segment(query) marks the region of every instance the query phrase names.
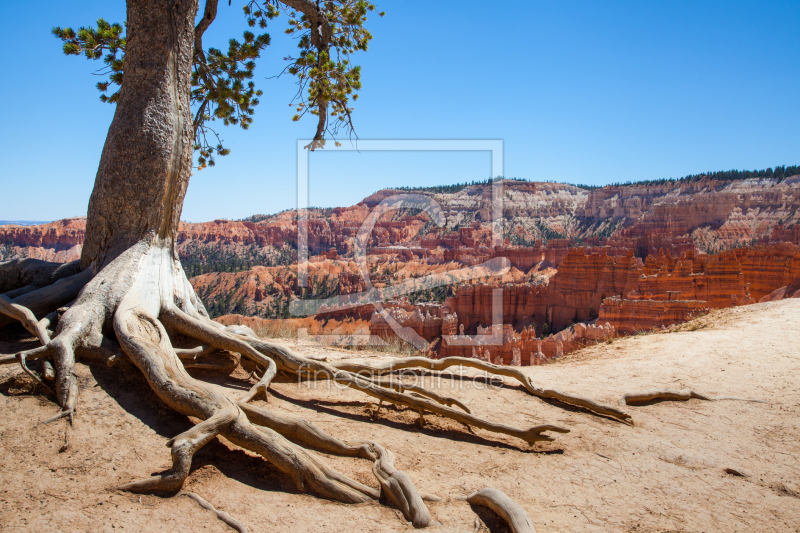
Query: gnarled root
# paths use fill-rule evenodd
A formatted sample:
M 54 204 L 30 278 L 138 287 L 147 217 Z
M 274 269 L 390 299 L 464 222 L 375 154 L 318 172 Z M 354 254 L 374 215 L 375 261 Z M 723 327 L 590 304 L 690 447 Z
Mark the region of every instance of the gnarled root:
M 235 519 L 225 512 L 218 510 L 204 499 L 195 493 L 187 491 L 178 492 L 178 496 L 186 496 L 198 503 L 202 507 L 207 510 L 214 512 L 218 519 L 222 521 L 240 533 L 248 533 L 248 528 L 241 522 Z
M 548 431 L 567 433 L 568 429 L 552 425 L 541 425 L 525 430 L 485 420 L 471 414 L 382 386 L 369 378 L 348 370 L 338 369 L 333 365 L 304 358 L 285 347 L 249 337 L 231 334 L 212 325 L 211 321 L 193 317 L 179 309 L 172 307 L 162 312 L 162 318 L 169 326 L 182 333 L 218 348 L 238 352 L 266 368 L 270 359 L 265 353 L 274 358 L 279 370 L 290 372 L 302 377 L 319 377 L 323 379 L 329 379 L 358 390 L 385 402 L 409 407 L 418 411 L 428 411 L 464 424 L 520 438 L 531 445 L 539 441 L 553 441 L 553 437 L 542 434 Z
M 404 383 L 400 381 L 390 379 L 388 380 L 375 380 L 375 383 L 385 388 L 391 388 L 400 392 L 411 391 L 411 395 L 418 395 L 422 397 L 428 397 L 441 404 L 449 406 L 456 406 L 467 413 L 472 414 L 471 409 L 460 401 L 452 397 L 442 396 L 422 387 L 416 385 Z
M 41 385 L 45 389 L 52 393 L 52 389 L 47 385 L 44 382 L 37 374 L 30 370 L 26 364 L 26 358 L 24 352 L 19 354 L 19 359 L 20 365 L 23 371 Z
M 11 298 L 41 287 L 50 285 L 63 278 L 79 273 L 80 269 L 78 260 L 68 263 L 58 263 L 29 258 L 15 259 L 0 263 L 0 293 L 4 293 Z M 16 296 L 8 295 L 16 291 Z
M 376 443 L 369 443 L 368 445 L 376 457 L 373 467 L 373 472 L 384 491 L 397 508 L 401 510 L 406 518 L 411 520 L 414 527 L 418 528 L 427 527 L 431 522 L 431 516 L 420 495 L 416 490 L 408 475 L 394 467 L 394 455 L 388 450 Z
M 496 365 L 475 359 L 459 357 L 449 357 L 437 360 L 420 357 L 410 357 L 412 358 L 397 359 L 385 364 L 372 366 L 358 363 L 346 362 L 332 363 L 332 367 L 357 373 L 368 373 L 372 375 L 384 375 L 399 370 L 413 368 L 441 371 L 454 366 L 462 366 L 485 371 L 497 375 L 509 377 L 518 380 L 530 394 L 541 398 L 554 400 L 563 404 L 579 407 L 595 414 L 614 419 L 627 424 L 632 424 L 632 417 L 627 413 L 614 407 L 603 404 L 591 399 L 549 389 L 543 389 L 536 387 L 528 376 L 514 368 Z
M 205 421 L 169 442 L 173 448 L 173 468 L 168 474 L 123 485 L 126 490 L 174 490 L 180 487 L 189 468 L 192 454 L 217 434 L 223 435 L 231 442 L 261 455 L 293 480 L 297 489 L 303 492 L 310 490 L 326 498 L 348 503 L 359 503 L 372 500 L 376 495 L 374 490 L 340 474 L 270 429 L 256 429 L 249 421 L 239 406 L 222 394 L 190 377 L 172 348 L 166 332 L 160 322 L 145 311 L 138 302 L 132 290 L 123 300 L 114 316 L 114 329 L 123 348 L 134 363 L 142 372 L 157 395 L 169 406 L 181 413 Z
M 692 398 L 706 401 L 727 400 L 744 401 L 762 403 L 767 403 L 763 400 L 732 397 L 713 397 L 702 394 L 690 388 L 678 389 L 654 389 L 646 391 L 624 394 L 619 401 L 620 405 L 633 405 L 653 402 L 668 401 L 687 401 Z
M 42 345 L 48 344 L 50 340 L 50 336 L 44 325 L 39 323 L 34 315 L 29 309 L 22 305 L 13 302 L 5 296 L 0 295 L 0 313 L 12 318 L 22 323 L 23 326 L 40 341 Z
M 53 284 L 27 292 L 9 300 L 13 303 L 25 307 L 36 317 L 44 317 L 53 311 L 76 299 L 82 288 L 94 277 L 91 268 L 84 271 L 59 280 Z M 12 323 L 16 318 L 5 316 L 0 316 L 0 328 Z
M 328 434 L 312 423 L 302 420 L 290 418 L 240 402 L 240 406 L 251 422 L 274 430 L 293 442 L 312 449 L 339 456 L 358 457 L 373 461 L 373 472 L 388 498 L 415 527 L 427 527 L 432 521 L 429 512 L 422 499 L 438 500 L 438 497 L 421 494 L 417 491 L 407 474 L 394 468 L 394 456 L 379 444 L 368 441 L 350 444 Z
M 243 404 L 251 401 L 260 395 L 266 400 L 268 399 L 268 389 L 271 382 L 277 373 L 277 366 L 273 360 L 269 359 L 267 368 L 257 383 L 253 386 L 245 397 L 241 401 Z
M 213 416 L 168 441 L 167 445 L 172 448 L 173 467 L 169 472 L 156 476 L 128 483 L 117 487 L 120 490 L 135 492 L 162 491 L 171 491 L 179 489 L 189 474 L 192 458 L 195 452 L 218 435 L 222 429 L 234 421 L 239 414 L 237 410 L 229 406 L 216 412 Z
M 55 374 L 55 390 L 57 402 L 62 409 L 61 417 L 69 417 L 70 424 L 73 424 L 78 392 L 78 386 L 75 368 L 76 358 L 75 349 L 86 330 L 90 328 L 91 324 L 82 320 L 69 321 L 67 327 L 61 331 L 48 345 L 52 350 Z M 76 316 L 80 316 L 82 309 L 72 308 Z
M 487 507 L 498 515 L 510 526 L 512 533 L 536 533 L 533 524 L 529 516 L 521 506 L 515 502 L 503 492 L 497 489 L 489 488 L 484 488 L 468 496 L 467 501 L 472 504 Z

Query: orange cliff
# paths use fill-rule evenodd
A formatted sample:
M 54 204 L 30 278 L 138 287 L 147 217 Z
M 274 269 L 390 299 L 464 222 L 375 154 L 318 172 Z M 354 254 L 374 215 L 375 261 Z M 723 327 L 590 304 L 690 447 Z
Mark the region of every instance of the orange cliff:
M 732 250 L 714 255 L 697 254 L 686 251 L 679 260 L 661 252 L 657 258 L 649 256 L 645 264 L 637 289 L 629 292 L 623 297 L 604 300 L 599 316 L 600 322 L 608 322 L 616 327 L 618 332 L 626 334 L 679 323 L 709 309 L 751 304 L 800 277 L 800 246 L 784 243 Z
M 584 322 L 596 317 L 604 298 L 629 292 L 637 287 L 642 270 L 632 252 L 625 256 L 611 257 L 601 252 L 586 253 L 584 248 L 570 248 L 555 274 L 547 284 L 525 283 L 497 286 L 486 283 L 479 283 L 459 286 L 456 296 L 446 300 L 443 306 L 458 315 L 460 324 L 464 324 L 468 331 L 472 331 L 479 325 L 486 327 L 492 323 L 493 292 L 497 291 L 502 294 L 502 320 L 507 323 L 535 324 L 540 331 L 545 323 L 557 330 L 576 322 Z
M 728 181 L 705 179 L 639 185 L 609 186 L 589 191 L 565 184 L 502 180 L 502 216 L 514 225 L 504 230 L 504 237 L 514 237 L 518 243 L 537 245 L 493 247 L 490 223 L 496 194 L 493 185 L 473 185 L 445 193 L 411 191 L 428 196 L 438 204 L 448 221 L 446 228 L 432 226 L 427 215 L 391 211 L 380 218 L 371 232 L 369 244 L 374 250 L 399 245 L 414 251 L 404 252 L 406 258 L 435 259 L 472 263 L 499 256 L 509 257 L 514 267 L 526 272 L 544 260 L 557 269 L 572 244 L 583 241 L 592 246 L 611 246 L 609 255 L 622 255 L 624 249 L 632 249 L 639 258 L 657 254 L 660 247 L 675 255 L 694 250 L 713 252 L 737 246 L 784 241 L 800 244 L 800 175 L 779 180 L 769 178 Z M 221 247 L 236 254 L 243 247 L 257 247 L 263 257 L 284 246 L 297 247 L 297 212 L 292 210 L 275 215 L 252 217 L 251 221 L 216 221 L 198 224 L 181 224 L 178 237 L 179 253 L 195 248 Z M 409 191 L 384 189 L 350 208 L 308 209 L 308 243 L 311 256 L 335 249 L 340 256 L 351 255 L 356 234 L 374 206 L 384 198 Z M 77 257 L 82 239 L 82 219 L 71 219 L 37 227 L 0 226 L 0 243 L 5 246 L 0 260 L 22 255 L 59 260 Z
M 7 247 L 0 260 L 9 259 L 13 257 L 26 257 L 55 262 L 69 262 L 80 258 L 85 232 L 85 218 L 70 218 L 36 226 L 0 225 L 0 246 L 4 245 Z
M 589 191 L 568 185 L 503 181 L 503 218 L 514 223 L 504 229 L 504 245 L 493 246 L 490 223 L 494 193 L 492 186 L 474 185 L 446 193 L 421 192 L 439 203 L 448 225 L 436 228 L 424 213 L 390 212 L 377 221 L 370 234 L 370 275 L 376 288 L 435 273 L 455 271 L 499 257 L 507 258 L 513 267 L 502 280 L 464 285 L 444 305 L 471 334 L 492 324 L 492 293 L 501 291 L 503 321 L 519 333 L 529 326 L 555 331 L 604 316 L 623 330 L 649 329 L 688 315 L 695 308 L 739 305 L 766 297 L 800 276 L 797 246 L 800 236 L 800 175 L 781 180 L 698 181 L 643 185 L 611 186 Z M 241 312 L 267 315 L 312 291 L 317 298 L 359 292 L 366 286 L 351 260 L 355 237 L 374 206 L 384 198 L 408 191 L 384 190 L 349 208 L 308 209 L 309 256 L 315 276 L 308 291 L 298 286 L 296 274 L 297 212 L 293 211 L 241 221 L 218 220 L 200 224 L 180 223 L 177 249 L 193 284 L 217 313 Z M 21 256 L 63 261 L 78 258 L 83 237 L 83 219 L 70 219 L 36 227 L 0 226 L 0 260 Z M 615 316 L 603 303 L 614 296 L 620 300 Z M 367 306 L 352 312 L 368 319 L 374 309 Z M 439 327 L 412 323 L 428 336 Z M 734 247 L 727 252 L 709 255 L 703 251 Z M 670 302 L 650 307 L 640 301 Z
M 787 220 L 795 229 L 800 216 L 800 176 L 793 176 L 780 181 L 771 178 L 724 181 L 705 179 L 688 182 L 671 182 L 655 185 L 638 185 L 610 186 L 590 191 L 583 208 L 576 210 L 576 216 L 588 223 L 600 223 L 609 219 L 616 219 L 624 223 L 610 236 L 608 244 L 633 248 L 640 256 L 655 255 L 659 247 L 669 247 L 672 240 L 676 245 L 671 252 L 678 253 L 698 247 L 707 251 L 714 251 L 734 245 L 748 244 L 765 237 L 769 240 L 776 226 L 782 227 Z M 800 232 L 793 230 L 775 233 L 773 240 L 785 240 L 799 243 Z
M 442 315 L 440 306 L 433 305 L 411 306 L 396 305 L 386 308 L 386 317 L 376 311 L 371 316 L 369 329 L 371 334 L 384 338 L 390 338 L 395 336 L 395 332 L 386 318 L 403 328 L 410 328 L 418 335 L 427 341 L 431 342 L 454 328 L 456 317 L 452 315 Z
M 545 323 L 552 332 L 597 318 L 601 328 L 607 324 L 618 334 L 628 334 L 682 322 L 709 309 L 749 304 L 800 278 L 800 245 L 780 244 L 732 251 L 710 256 L 687 251 L 676 259 L 662 252 L 658 257 L 649 257 L 643 266 L 631 255 L 612 257 L 602 253 L 588 253 L 582 248 L 571 248 L 558 271 L 546 285 L 529 283 L 505 284 L 476 283 L 459 285 L 456 295 L 445 300 L 441 314 L 456 316 L 460 332 L 471 334 L 493 325 L 493 295 L 498 294 L 500 321 L 504 328 L 523 332 L 532 325 L 536 331 L 543 331 Z M 445 354 L 470 356 L 471 348 L 444 342 L 442 350 Z M 506 334 L 510 347 L 499 348 L 498 355 L 508 360 L 510 349 L 519 342 Z M 525 352 L 530 350 L 530 344 L 519 346 Z
M 219 220 L 203 223 L 180 223 L 176 240 L 180 254 L 186 253 L 193 247 L 198 247 L 201 251 L 211 248 L 236 250 L 246 247 L 269 250 L 287 246 L 297 249 L 297 219 L 293 210 L 258 222 Z M 85 218 L 72 218 L 36 226 L 0 225 L 0 244 L 6 247 L 0 260 L 16 257 L 31 257 L 59 262 L 70 261 L 79 258 L 85 234 Z M 369 212 L 367 206 L 355 206 L 351 208 L 334 209 L 310 214 L 307 227 L 308 246 L 311 254 L 330 254 L 332 249 L 342 254 L 350 253 L 358 230 Z M 425 217 L 413 216 L 398 222 L 378 220 L 370 238 L 374 246 L 406 243 L 415 238 L 426 222 Z

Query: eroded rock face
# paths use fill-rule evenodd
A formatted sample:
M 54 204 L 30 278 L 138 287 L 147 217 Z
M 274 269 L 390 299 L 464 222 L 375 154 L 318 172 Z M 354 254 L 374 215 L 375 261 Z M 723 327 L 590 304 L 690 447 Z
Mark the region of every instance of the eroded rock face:
M 690 235 L 696 246 L 706 251 L 717 251 L 736 243 L 745 244 L 771 235 L 775 227 L 787 220 L 793 221 L 786 226 L 793 226 L 797 223 L 800 204 L 800 177 L 795 176 L 779 182 L 773 179 L 750 179 L 728 182 L 712 180 L 702 180 L 690 183 L 678 182 L 654 186 L 638 186 L 606 187 L 589 192 L 584 209 L 575 213 L 588 222 L 602 223 L 609 218 L 623 221 L 622 226 L 610 240 L 639 251 L 640 255 L 656 254 L 658 247 L 653 248 L 652 243 L 663 247 L 666 242 L 653 243 L 652 236 L 663 236 L 670 240 Z M 671 251 L 678 253 L 687 250 L 678 248 Z
M 521 284 L 496 285 L 481 283 L 459 286 L 456 296 L 445 301 L 444 310 L 457 314 L 460 323 L 470 331 L 493 323 L 492 306 L 494 293 L 501 294 L 502 310 L 500 319 L 505 325 L 533 323 L 540 332 L 546 324 L 548 329 L 558 331 L 575 322 L 584 322 L 592 318 L 593 309 L 598 309 L 600 326 L 577 324 L 560 341 L 565 351 L 571 351 L 573 339 L 604 340 L 610 336 L 603 326 L 607 323 L 616 334 L 629 334 L 679 323 L 710 309 L 750 304 L 769 295 L 771 299 L 782 298 L 784 293 L 767 292 L 800 277 L 800 245 L 782 244 L 735 250 L 711 256 L 687 252 L 677 259 L 662 251 L 657 257 L 650 256 L 642 267 L 630 254 L 623 257 L 610 257 L 602 253 L 587 253 L 583 248 L 572 248 L 547 285 Z M 544 353 L 550 358 L 555 350 L 545 341 Z M 464 349 L 451 348 L 449 352 L 465 356 Z
M 615 328 L 609 324 L 589 324 L 579 323 L 556 334 L 537 339 L 535 328 L 531 327 L 523 328 L 520 332 L 516 332 L 511 324 L 502 324 L 485 328 L 478 326 L 476 336 L 468 338 L 462 334 L 450 336 L 442 335 L 442 346 L 438 354 L 439 358 L 455 356 L 476 358 L 497 364 L 516 366 L 540 365 L 578 349 L 588 344 L 614 338 L 617 334 Z
M 0 254 L 0 260 L 6 260 L 15 257 L 26 257 L 54 262 L 68 262 L 79 259 L 85 234 L 85 218 L 70 218 L 36 226 L 28 226 L 8 225 L 0 226 L 0 247 L 4 247 Z
M 706 301 L 696 300 L 635 300 L 615 298 L 611 298 L 606 300 L 601 308 L 599 320 L 613 325 L 619 334 L 631 334 L 643 331 L 650 331 L 655 328 L 677 324 L 709 310 Z
M 626 256 L 611 257 L 601 252 L 587 253 L 584 248 L 570 248 L 557 271 L 547 284 L 526 283 L 497 285 L 485 283 L 459 286 L 456 296 L 446 300 L 444 306 L 457 314 L 462 322 L 470 331 L 479 325 L 486 326 L 493 323 L 492 316 L 493 293 L 499 291 L 502 295 L 502 320 L 509 323 L 527 321 L 536 325 L 540 331 L 546 322 L 557 330 L 575 322 L 587 321 L 596 317 L 604 298 L 627 293 L 637 288 L 642 270 L 631 252 Z
M 441 306 L 406 306 L 398 305 L 387 308 L 386 312 L 389 318 L 402 328 L 411 328 L 419 336 L 430 342 L 442 335 L 443 329 L 448 329 L 456 324 L 452 316 L 441 316 Z M 383 315 L 375 311 L 370 317 L 370 334 L 385 338 L 395 337 L 395 331 Z M 447 321 L 448 327 L 443 327 Z
M 530 356 L 538 351 L 539 343 L 533 328 L 526 328 L 517 334 L 510 324 L 498 324 L 500 325 L 485 328 L 479 327 L 475 336 L 468 338 L 464 335 L 443 336 L 441 348 L 438 355 L 439 358 L 455 356 L 476 358 L 496 364 L 521 366 L 530 364 Z
M 444 228 L 432 225 L 426 214 L 417 211 L 389 212 L 378 220 L 369 235 L 371 283 L 379 288 L 440 273 L 452 273 L 459 290 L 438 309 L 398 302 L 388 305 L 402 315 L 400 322 L 428 340 L 456 334 L 462 325 L 470 336 L 493 323 L 492 294 L 501 293 L 500 320 L 520 336 L 529 328 L 561 332 L 575 323 L 572 334 L 591 342 L 608 334 L 590 322 L 599 316 L 621 333 L 656 327 L 688 317 L 698 309 L 740 305 L 790 294 L 775 292 L 800 277 L 800 175 L 779 182 L 768 179 L 727 182 L 705 180 L 649 186 L 606 187 L 590 191 L 563 184 L 503 181 L 501 243 L 496 242 L 490 224 L 494 191 L 490 185 L 469 186 L 452 193 L 421 192 L 436 201 L 447 218 Z M 240 313 L 265 317 L 285 317 L 291 299 L 321 299 L 358 293 L 368 289 L 352 257 L 356 235 L 373 207 L 384 198 L 408 191 L 384 190 L 349 208 L 308 210 L 309 284 L 301 288 L 297 276 L 297 217 L 293 211 L 241 221 L 218 220 L 199 224 L 181 223 L 177 236 L 179 253 L 194 286 L 214 314 Z M 84 234 L 84 219 L 69 219 L 39 226 L 0 226 L 0 260 L 24 256 L 56 261 L 78 259 Z M 542 347 L 516 342 L 492 356 L 515 362 L 514 347 L 524 365 L 531 353 L 546 358 L 571 349 L 570 335 L 564 333 L 559 341 L 543 340 Z M 343 320 L 348 316 L 362 320 L 379 334 L 387 333 L 385 321 L 372 320 L 373 306 L 367 305 L 348 310 L 327 309 L 325 317 Z M 466 268 L 500 257 L 508 259 L 512 268 L 500 278 L 470 279 Z
M 779 300 L 786 298 L 800 298 L 800 277 L 797 278 L 786 286 L 781 287 L 762 297 L 757 301 L 760 303 Z

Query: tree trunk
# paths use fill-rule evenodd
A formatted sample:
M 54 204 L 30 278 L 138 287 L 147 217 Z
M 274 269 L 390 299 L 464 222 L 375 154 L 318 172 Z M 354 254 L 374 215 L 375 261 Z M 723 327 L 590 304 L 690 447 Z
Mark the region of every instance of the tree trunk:
M 194 37 L 194 22 L 198 7 L 198 0 L 128 0 L 127 5 L 128 38 L 125 57 L 124 78 L 114 117 L 107 136 L 88 209 L 86 236 L 81 259 L 82 268 L 91 266 L 96 273 L 126 250 L 142 240 L 172 248 L 191 171 L 193 134 L 190 101 L 191 71 Z

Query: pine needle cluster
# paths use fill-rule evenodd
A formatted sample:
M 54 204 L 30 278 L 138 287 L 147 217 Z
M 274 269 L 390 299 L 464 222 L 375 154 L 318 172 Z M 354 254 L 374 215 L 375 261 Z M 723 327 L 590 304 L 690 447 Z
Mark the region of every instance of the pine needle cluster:
M 366 51 L 372 36 L 364 27 L 368 13 L 376 9 L 372 3 L 362 0 L 338 0 L 308 4 L 316 10 L 309 16 L 289 6 L 297 2 L 270 0 L 249 0 L 242 10 L 248 27 L 266 30 L 269 21 L 284 13 L 289 17 L 286 33 L 298 38 L 299 56 L 283 58 L 290 63 L 284 70 L 297 77 L 299 89 L 289 105 L 296 108 L 295 122 L 308 112 L 319 117 L 316 139 L 324 143 L 324 133 L 334 136 L 343 125 L 350 134 L 354 132 L 351 102 L 357 100 L 361 84 L 361 68 L 352 64 L 350 57 L 355 51 Z M 216 121 L 249 129 L 262 93 L 253 80 L 257 60 L 271 41 L 269 33 L 258 34 L 246 29 L 241 40 L 229 39 L 227 52 L 212 47 L 204 50 L 197 41 L 193 60 L 191 98 L 194 120 L 194 144 L 198 170 L 215 164 L 215 156 L 224 156 L 231 153 L 211 124 Z M 108 77 L 96 85 L 102 102 L 117 103 L 123 85 L 126 42 L 125 24 L 111 23 L 99 18 L 95 27 L 81 27 L 76 31 L 69 27 L 54 27 L 51 33 L 62 42 L 65 55 L 82 55 L 91 60 L 101 60 L 106 64 L 97 73 Z

